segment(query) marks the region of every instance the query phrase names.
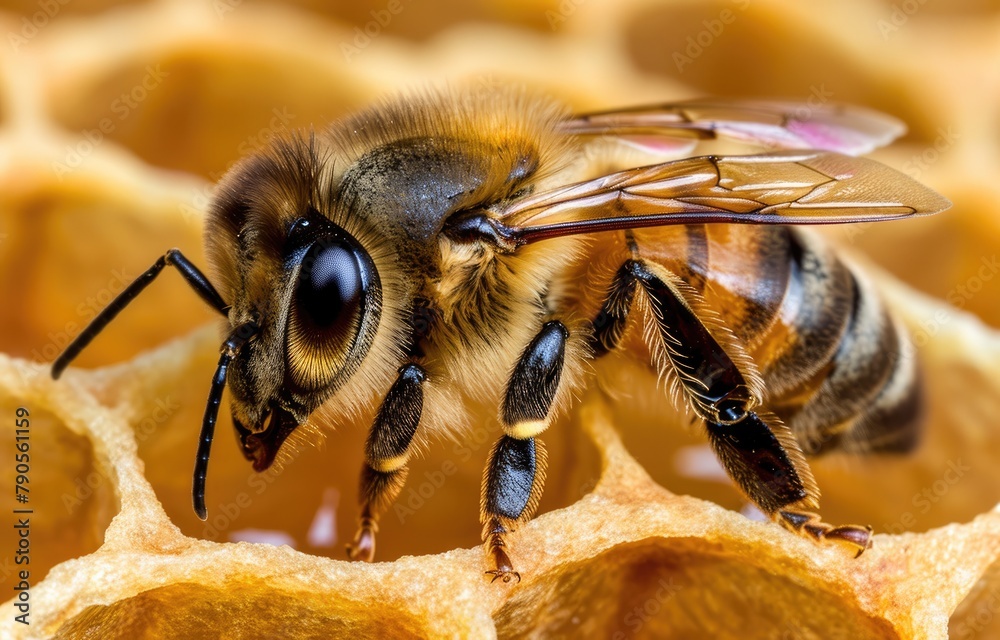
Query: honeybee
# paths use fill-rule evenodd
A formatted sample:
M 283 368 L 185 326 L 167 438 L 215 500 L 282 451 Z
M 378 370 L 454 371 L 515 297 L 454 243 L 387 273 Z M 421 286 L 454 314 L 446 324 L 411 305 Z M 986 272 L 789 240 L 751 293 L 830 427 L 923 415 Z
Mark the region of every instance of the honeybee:
M 847 266 L 826 243 L 795 225 L 901 219 L 943 211 L 951 203 L 912 179 L 875 161 L 855 156 L 897 138 L 904 126 L 890 117 L 859 108 L 726 100 L 698 101 L 574 116 L 549 100 L 520 92 L 470 90 L 412 96 L 381 104 L 314 133 L 290 134 L 236 163 L 222 179 L 206 219 L 205 238 L 211 281 L 176 248 L 167 252 L 99 314 L 52 365 L 53 378 L 168 265 L 176 268 L 203 299 L 225 317 L 225 337 L 206 407 L 194 470 L 193 509 L 205 520 L 205 477 L 223 388 L 230 387 L 232 419 L 244 455 L 258 472 L 268 468 L 290 434 L 304 424 L 345 424 L 371 416 L 360 483 L 360 523 L 348 552 L 351 559 L 373 560 L 378 519 L 401 492 L 412 451 L 432 434 L 459 434 L 474 421 L 491 421 L 498 434 L 484 473 L 480 514 L 491 580 L 520 578 L 508 552 L 507 534 L 532 516 L 542 492 L 547 456 L 539 436 L 582 388 L 599 383 L 589 363 L 613 353 L 646 363 L 667 382 L 663 400 L 699 419 L 722 465 L 749 500 L 785 528 L 818 541 L 837 541 L 859 554 L 871 545 L 871 527 L 827 524 L 817 515 L 819 491 L 804 457 L 832 449 L 902 451 L 915 444 L 921 407 L 920 378 L 906 335 L 862 274 Z M 594 146 L 622 140 L 662 154 L 685 154 L 699 139 L 730 138 L 771 148 L 756 155 L 682 157 L 612 171 Z

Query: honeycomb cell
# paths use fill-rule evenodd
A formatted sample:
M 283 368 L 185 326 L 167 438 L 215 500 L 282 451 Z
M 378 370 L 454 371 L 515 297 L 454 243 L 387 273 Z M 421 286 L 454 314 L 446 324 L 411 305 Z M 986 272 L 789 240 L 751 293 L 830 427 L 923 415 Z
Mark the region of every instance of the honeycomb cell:
M 51 568 L 65 561 L 95 552 L 103 545 L 105 530 L 119 509 L 113 470 L 106 468 L 95 459 L 93 444 L 88 438 L 69 429 L 59 418 L 31 399 L 11 395 L 9 389 L 0 389 L 0 414 L 3 418 L 0 434 L 5 450 L 3 467 L 5 486 L 0 503 L 7 520 L 1 530 L 0 544 L 7 553 L 0 587 L 8 594 L 17 582 L 20 570 L 29 570 L 28 584 L 36 585 L 46 576 Z M 28 410 L 28 462 L 15 462 L 15 413 L 19 407 Z M 16 563 L 15 550 L 19 549 L 19 530 L 13 527 L 24 518 L 28 520 L 28 563 Z M 19 492 L 14 489 L 15 472 L 25 471 L 27 492 Z M 27 496 L 27 502 L 16 501 L 17 494 Z M 18 509 L 28 509 L 31 513 L 14 513 Z
M 357 495 L 367 423 L 330 425 L 320 437 L 292 437 L 274 467 L 260 474 L 254 471 L 236 448 L 227 406 L 223 406 L 213 449 L 207 488 L 208 521 L 203 522 L 194 515 L 191 500 L 191 470 L 219 338 L 208 326 L 185 344 L 189 356 L 178 361 L 161 349 L 145 362 L 140 376 L 132 372 L 104 383 L 116 396 L 104 398 L 110 405 L 125 400 L 147 475 L 170 518 L 186 535 L 212 541 L 286 541 L 297 549 L 338 559 L 345 557 L 345 546 L 353 537 L 358 514 Z M 438 553 L 479 544 L 481 529 L 477 512 L 485 457 L 500 431 L 485 423 L 460 436 L 457 441 L 432 441 L 412 464 L 408 480 L 398 500 L 380 522 L 377 560 L 388 561 L 406 555 Z M 557 423 L 543 435 L 549 454 L 549 478 L 540 510 L 544 512 L 572 505 L 595 486 L 599 473 L 597 452 L 591 440 L 568 420 Z
M 719 637 L 766 638 L 900 638 L 885 621 L 856 618 L 841 594 L 826 591 L 821 587 L 799 584 L 789 576 L 752 562 L 740 563 L 718 556 L 718 547 L 705 541 L 677 539 L 667 542 L 654 539 L 615 546 L 589 561 L 561 567 L 554 575 L 541 576 L 509 599 L 495 616 L 500 638 L 599 637 L 616 638 L 682 638 L 698 636 L 702 630 L 711 626 Z M 775 603 L 775 593 L 781 593 L 781 604 Z
M 817 105 L 839 102 L 861 104 L 893 114 L 909 124 L 911 138 L 925 144 L 934 138 L 934 125 L 920 109 L 922 102 L 912 99 L 911 90 L 896 77 L 883 73 L 868 60 L 858 58 L 840 39 L 856 25 L 844 24 L 838 35 L 804 27 L 804 20 L 816 19 L 780 3 L 726 2 L 695 3 L 677 2 L 640 9 L 629 17 L 623 29 L 623 38 L 630 56 L 637 68 L 682 82 L 699 94 L 729 96 L 771 96 Z M 824 24 L 836 20 L 835 12 Z
M 182 639 L 203 637 L 207 628 L 217 629 L 221 637 L 243 638 L 256 637 L 260 638 L 281 637 L 308 638 L 355 637 L 419 638 L 427 637 L 420 620 L 384 605 L 367 606 L 364 617 L 358 617 L 356 605 L 349 602 L 332 603 L 322 594 L 308 591 L 276 593 L 262 581 L 213 588 L 191 583 L 179 583 L 150 590 L 108 605 L 96 605 L 86 609 L 59 628 L 58 637 L 98 637 L 112 639 Z
M 1000 328 L 1000 276 L 1000 254 L 997 250 L 1000 224 L 991 209 L 1000 196 L 994 184 L 987 181 L 962 188 L 943 186 L 956 205 L 940 216 L 888 225 L 872 224 L 853 230 L 847 228 L 831 229 L 826 232 L 848 250 L 861 251 L 873 261 L 927 294 L 946 301 L 957 310 L 973 313 L 991 326 Z M 905 170 L 919 172 L 923 179 L 931 179 L 947 170 L 946 165 L 959 162 L 963 155 L 970 152 L 971 140 L 965 140 L 951 124 L 942 127 L 943 135 L 937 145 L 914 146 L 900 152 L 893 164 Z M 908 251 L 886 251 L 888 246 L 908 246 Z M 921 320 L 932 331 L 937 323 L 932 319 Z M 958 314 L 949 312 L 948 318 L 953 319 Z
M 996 637 L 1000 630 L 1000 564 L 994 563 L 986 570 L 981 579 L 958 606 L 949 622 L 949 637 L 957 639 L 984 638 Z
M 137 55 L 125 63 L 86 75 L 73 82 L 51 87 L 47 100 L 54 119 L 75 137 L 99 136 L 123 146 L 146 162 L 161 167 L 195 173 L 216 181 L 234 161 L 264 146 L 275 137 L 297 130 L 317 128 L 365 103 L 374 94 L 363 79 L 350 72 L 340 56 L 275 55 L 266 49 L 246 50 L 225 42 L 181 42 L 168 51 L 156 50 Z

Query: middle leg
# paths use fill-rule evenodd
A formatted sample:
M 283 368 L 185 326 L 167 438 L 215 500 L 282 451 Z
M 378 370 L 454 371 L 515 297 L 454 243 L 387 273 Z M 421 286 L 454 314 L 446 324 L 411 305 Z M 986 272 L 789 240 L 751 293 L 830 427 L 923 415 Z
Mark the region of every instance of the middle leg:
M 569 332 L 561 322 L 551 321 L 545 324 L 522 353 L 509 379 L 500 412 L 501 421 L 504 431 L 492 449 L 484 476 L 481 503 L 481 520 L 484 526 L 483 537 L 494 568 L 486 572 L 507 583 L 514 577 L 520 580 L 506 551 L 506 535 L 531 518 L 541 497 L 545 474 L 546 456 L 542 441 L 535 437 L 548 427 L 562 371 Z

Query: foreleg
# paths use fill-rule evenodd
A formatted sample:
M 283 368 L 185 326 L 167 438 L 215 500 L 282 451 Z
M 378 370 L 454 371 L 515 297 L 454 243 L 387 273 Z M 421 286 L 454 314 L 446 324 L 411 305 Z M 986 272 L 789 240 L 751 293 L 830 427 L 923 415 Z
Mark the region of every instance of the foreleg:
M 349 557 L 354 560 L 371 561 L 374 557 L 378 518 L 394 501 L 404 486 L 408 470 L 407 464 L 413 442 L 423 409 L 423 386 L 427 377 L 424 369 L 419 364 L 409 363 L 399 369 L 397 378 L 383 401 L 367 439 L 365 449 L 365 464 L 362 470 L 359 497 L 361 509 L 359 527 L 352 544 L 348 546 Z

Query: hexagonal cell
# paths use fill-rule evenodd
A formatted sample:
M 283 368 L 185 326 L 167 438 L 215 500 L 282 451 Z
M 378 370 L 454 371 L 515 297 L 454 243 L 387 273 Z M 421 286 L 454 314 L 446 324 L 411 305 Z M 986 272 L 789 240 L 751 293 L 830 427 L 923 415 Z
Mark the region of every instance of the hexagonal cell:
M 37 585 L 55 564 L 95 552 L 103 544 L 105 530 L 120 507 L 110 472 L 95 461 L 93 444 L 85 437 L 74 433 L 50 412 L 11 396 L 6 389 L 0 392 L 0 436 L 11 464 L 4 463 L 6 488 L 0 500 L 5 519 L 0 531 L 0 544 L 11 553 L 4 571 L 0 571 L 2 590 L 10 596 L 20 570 L 30 571 L 29 584 Z M 19 407 L 27 408 L 29 456 L 27 474 L 27 503 L 16 502 L 14 486 L 16 468 L 14 463 L 15 413 Z M 15 564 L 14 551 L 19 548 L 18 530 L 13 527 L 20 518 L 28 518 L 29 564 Z M 17 514 L 14 509 L 31 509 L 31 514 Z
M 215 181 L 236 160 L 269 142 L 276 135 L 298 129 L 320 128 L 326 123 L 365 104 L 375 94 L 364 79 L 348 72 L 339 58 L 312 57 L 289 51 L 257 49 L 253 30 L 241 42 L 210 41 L 179 44 L 173 51 L 141 53 L 103 69 L 50 87 L 47 99 L 54 120 L 83 140 L 89 131 L 122 145 L 146 161 L 157 166 L 196 173 Z
M 925 143 L 935 138 L 937 123 L 920 110 L 924 102 L 913 98 L 902 80 L 881 75 L 870 65 L 862 64 L 830 34 L 803 28 L 802 19 L 781 3 L 717 2 L 683 2 L 651 6 L 635 11 L 623 29 L 623 38 L 631 58 L 639 69 L 674 79 L 710 96 L 765 96 L 823 103 L 834 101 L 861 104 L 890 113 L 910 124 L 912 139 Z
M 1000 636 L 1000 563 L 994 563 L 985 572 L 977 585 L 956 608 L 949 622 L 949 637 L 959 639 L 982 638 L 992 638 Z
M 993 327 L 1000 327 L 1000 277 L 996 276 L 1000 268 L 997 247 L 1000 240 L 1000 223 L 992 209 L 1000 198 L 1000 191 L 995 184 L 973 184 L 960 187 L 948 176 L 947 165 L 971 150 L 957 140 L 953 146 L 942 146 L 940 154 L 933 145 L 899 149 L 891 160 L 893 166 L 913 170 L 917 167 L 912 158 L 922 158 L 925 151 L 932 152 L 927 157 L 938 164 L 929 166 L 927 180 L 949 180 L 937 188 L 955 203 L 954 207 L 938 215 L 923 219 L 876 225 L 847 225 L 823 230 L 847 251 L 861 251 L 872 262 L 888 270 L 901 280 L 932 296 L 946 301 L 958 310 L 972 312 Z M 958 311 L 946 314 L 943 319 L 923 318 L 925 333 L 954 320 Z M 906 251 L 886 250 L 893 247 L 907 247 Z
M 1000 487 L 1000 469 L 992 462 L 1000 453 L 1000 442 L 989 436 L 1000 406 L 991 377 L 995 376 L 991 368 L 956 356 L 961 341 L 973 338 L 985 349 L 996 343 L 996 336 L 980 326 L 977 338 L 965 337 L 956 325 L 942 330 L 920 350 L 927 411 L 921 442 L 913 453 L 898 455 L 851 455 L 834 453 L 808 459 L 822 494 L 820 511 L 827 522 L 871 524 L 878 533 L 921 532 L 953 522 L 965 522 L 995 505 Z M 664 392 L 649 369 L 638 364 L 624 372 L 618 382 L 608 379 L 609 387 L 630 389 L 627 400 L 614 405 L 615 424 L 619 426 L 625 447 L 658 483 L 673 492 L 710 500 L 732 510 L 745 510 L 747 504 L 718 463 L 697 423 L 692 428 L 691 419 L 674 410 L 664 411 Z M 894 305 L 903 302 L 893 297 Z
M 673 539 L 668 542 L 651 539 L 617 546 L 587 561 L 563 566 L 557 574 L 541 577 L 512 596 L 494 616 L 501 638 L 595 637 L 624 638 L 673 638 L 702 637 L 709 629 L 712 637 L 766 638 L 786 637 L 803 638 L 898 638 L 886 623 L 861 617 L 843 595 L 804 585 L 775 569 L 720 556 L 718 549 L 709 541 Z
M 400 635 L 426 636 L 429 628 L 399 612 L 401 599 L 417 608 L 435 600 L 447 608 L 464 596 L 498 607 L 496 623 L 508 635 L 696 636 L 720 625 L 731 635 L 831 637 L 821 621 L 837 618 L 845 636 L 886 637 L 892 632 L 874 620 L 850 617 L 878 606 L 832 590 L 828 571 L 870 582 L 880 597 L 932 592 L 942 575 L 926 567 L 961 567 L 955 574 L 975 575 L 974 563 L 954 552 L 971 526 L 957 526 L 930 534 L 878 538 L 892 553 L 871 553 L 850 566 L 832 562 L 801 539 L 775 545 L 775 527 L 752 525 L 699 501 L 679 499 L 678 511 L 705 539 L 657 538 L 627 543 L 571 566 L 548 552 L 569 520 L 597 534 L 611 528 L 602 495 L 526 528 L 539 560 L 552 570 L 503 591 L 480 582 L 481 554 L 457 552 L 372 566 L 349 566 L 352 576 L 388 598 L 364 609 L 365 620 L 350 625 L 337 597 L 276 589 L 259 575 L 279 576 L 290 567 L 276 553 L 248 585 L 202 587 L 186 582 L 163 587 L 149 571 L 156 588 L 107 606 L 112 586 L 99 581 L 113 562 L 135 568 L 132 548 L 92 555 L 65 569 L 71 591 L 47 594 L 89 608 L 58 632 L 67 637 L 197 636 L 208 619 L 237 635 L 376 635 L 386 622 L 398 624 Z M 331 57 L 329 68 L 316 59 L 339 51 L 337 39 L 368 23 L 387 2 L 372 1 L 314 11 L 354 23 L 341 28 L 307 13 L 287 23 L 259 21 L 247 33 L 302 37 L 301 24 L 320 24 L 317 53 L 296 40 L 295 55 L 233 38 L 220 48 L 215 38 L 162 47 L 123 40 L 190 32 L 161 20 L 182 3 L 151 3 L 109 48 L 91 27 L 115 22 L 127 10 L 99 20 L 69 20 L 64 32 L 110 54 L 88 58 L 84 49 L 65 48 L 75 63 L 53 66 L 40 75 L 45 103 L 74 137 L 112 117 L 108 138 L 151 164 L 214 175 L 275 128 L 271 121 L 287 99 L 293 125 L 316 123 L 368 100 L 379 77 L 400 78 L 399 69 L 429 78 L 463 53 L 445 38 L 424 49 L 384 47 L 386 75 L 368 78 Z M 910 121 L 918 147 L 884 155 L 901 163 L 933 142 L 944 114 L 981 123 L 963 103 L 967 94 L 989 105 L 994 95 L 938 87 L 971 60 L 939 44 L 947 39 L 911 37 L 892 54 L 854 49 L 820 18 L 800 21 L 793 2 L 753 4 L 680 75 L 669 55 L 723 11 L 746 3 L 672 3 L 660 7 L 641 2 L 613 7 L 627 27 L 591 41 L 594 57 L 583 62 L 596 80 L 632 76 L 664 93 L 742 93 L 808 99 L 813 85 L 835 92 L 835 99 L 879 107 Z M 220 338 L 211 329 L 169 347 L 189 351 L 174 370 L 156 352 L 112 371 L 81 374 L 80 384 L 100 386 L 98 400 L 117 407 L 133 424 L 146 472 L 170 515 L 189 535 L 227 539 L 235 533 L 291 540 L 305 551 L 338 557 L 353 528 L 355 488 L 365 425 L 341 425 L 321 449 L 308 444 L 280 475 L 256 476 L 234 448 L 224 407 L 208 484 L 211 520 L 201 524 L 190 511 L 190 481 L 197 435 Z M 196 224 L 172 226 L 174 201 L 153 217 L 134 217 L 120 211 L 147 209 L 148 183 L 87 188 L 79 172 L 64 186 L 19 167 L 0 188 L 8 214 L 0 224 L 0 289 L 24 311 L 0 316 L 0 349 L 25 355 L 61 340 L 67 321 L 81 322 L 102 290 L 112 290 L 111 270 L 143 269 L 171 243 L 200 248 Z M 940 368 L 930 376 L 933 430 L 914 463 L 879 459 L 817 462 L 828 520 L 869 520 L 880 530 L 919 508 L 912 500 L 922 496 L 932 504 L 912 528 L 920 530 L 989 508 L 1000 480 L 996 460 L 994 372 L 995 335 L 965 326 L 952 332 L 948 325 L 937 327 L 925 355 Z M 495 434 L 473 431 L 463 445 L 437 444 L 414 467 L 399 510 L 385 518 L 379 549 L 381 560 L 479 543 L 478 491 L 483 459 Z M 940 296 L 972 277 L 995 234 L 993 192 L 952 195 L 983 214 L 894 236 L 865 235 L 858 244 L 904 256 L 896 265 L 915 272 L 914 254 Z M 79 361 L 84 366 L 123 361 L 212 317 L 175 275 L 167 274 L 132 308 Z M 674 468 L 677 445 L 701 443 L 671 416 L 624 401 L 615 416 L 628 446 L 664 486 L 738 507 L 741 501 L 727 484 L 688 478 Z M 552 463 L 544 509 L 574 503 L 596 477 L 592 446 L 571 426 L 557 425 L 545 435 Z M 538 27 L 552 3 L 453 7 L 407 8 L 381 32 L 419 40 L 474 15 Z M 93 445 L 70 438 L 50 447 L 71 460 L 39 463 L 70 477 L 44 481 L 64 495 L 92 476 Z M 992 612 L 996 565 L 963 606 L 952 633 L 986 636 L 993 626 L 973 627 L 984 607 Z M 86 523 L 56 522 L 77 541 L 46 540 L 45 547 L 82 555 L 96 548 L 107 519 L 97 516 L 91 538 Z M 930 15 L 994 9 L 992 0 L 970 0 L 921 9 L 912 24 L 932 35 L 965 32 L 931 24 Z M 227 557 L 202 565 L 220 573 L 239 572 L 261 546 L 226 545 Z M 233 10 L 215 24 L 231 38 L 259 10 L 233 0 Z M 68 515 L 114 513 L 118 505 L 96 490 Z M 968 135 L 969 158 L 989 174 L 989 136 Z M 138 536 L 133 540 L 166 568 L 179 566 L 179 557 Z M 299 556 L 295 571 L 334 572 L 347 565 Z M 969 167 L 941 162 L 929 173 L 969 183 Z M 943 308 L 907 299 L 915 328 Z M 538 60 L 555 59 L 562 34 L 580 35 L 568 28 L 537 47 Z M 995 526 L 976 529 L 984 559 L 995 545 Z M 989 286 L 967 306 L 990 318 Z M 870 5 L 849 2 L 842 11 L 872 21 Z M 155 85 L 146 67 L 166 63 L 171 74 Z M 66 4 L 66 13 L 106 6 L 104 0 Z M 117 522 L 126 533 L 148 533 L 143 521 Z M 471 64 L 453 67 L 474 78 L 484 70 Z M 167 532 L 158 541 L 198 547 Z M 40 36 L 31 55 L 57 46 Z M 941 65 L 931 69 L 912 62 L 921 54 Z M 482 37 L 486 52 L 504 43 L 491 35 Z M 460 579 L 433 582 L 444 566 Z M 797 562 L 800 573 L 792 581 L 783 566 Z M 327 535 L 308 536 L 325 517 Z M 419 578 L 395 583 L 385 577 L 398 573 Z M 498 57 L 498 75 L 517 74 Z M 651 83 L 634 66 L 668 80 Z M 628 513 L 657 512 L 644 502 Z M 122 158 L 110 143 L 98 153 Z M 580 98 L 584 104 L 608 100 L 602 95 Z M 533 56 L 531 37 L 517 41 Z M 915 619 L 914 634 L 933 623 Z M 65 430 L 39 419 L 51 434 Z M 556 83 L 562 68 L 547 71 Z
M 203 637 L 207 629 L 225 629 L 225 637 L 241 638 L 258 637 L 314 638 L 361 637 L 426 638 L 424 626 L 408 612 L 402 611 L 386 603 L 367 603 L 363 605 L 313 592 L 286 592 L 274 589 L 267 581 L 242 581 L 231 586 L 216 588 L 190 583 L 178 583 L 150 590 L 108 605 L 91 606 L 63 625 L 55 635 L 68 638 L 91 637 L 131 639 L 142 638 L 182 639 Z

